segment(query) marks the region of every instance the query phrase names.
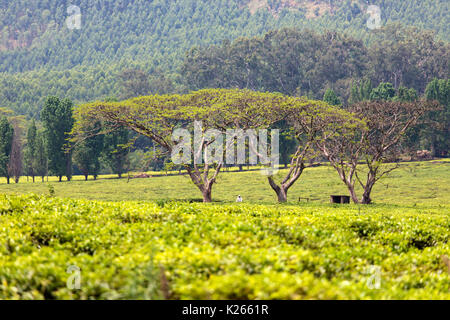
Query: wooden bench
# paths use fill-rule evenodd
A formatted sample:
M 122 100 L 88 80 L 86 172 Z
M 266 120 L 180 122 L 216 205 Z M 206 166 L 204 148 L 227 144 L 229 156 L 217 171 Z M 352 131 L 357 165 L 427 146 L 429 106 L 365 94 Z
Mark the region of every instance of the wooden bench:
M 340 195 L 331 195 L 330 197 L 330 201 L 331 203 L 344 204 L 349 204 L 350 202 L 350 196 Z

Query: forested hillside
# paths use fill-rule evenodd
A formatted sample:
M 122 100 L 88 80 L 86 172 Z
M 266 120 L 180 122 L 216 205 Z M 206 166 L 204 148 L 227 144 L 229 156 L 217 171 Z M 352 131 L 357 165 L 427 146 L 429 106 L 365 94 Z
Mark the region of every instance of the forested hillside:
M 167 1 L 123 0 L 119 1 L 105 0 L 82 0 L 74 2 L 80 9 L 81 17 L 81 29 L 70 30 L 66 25 L 66 18 L 73 12 L 67 13 L 68 4 L 64 1 L 51 0 L 29 1 L 14 1 L 2 0 L 0 4 L 0 48 L 2 48 L 0 71 L 17 72 L 46 67 L 70 68 L 79 65 L 97 65 L 107 60 L 120 61 L 124 59 L 135 59 L 169 68 L 193 45 L 218 43 L 225 39 L 232 39 L 242 36 L 260 35 L 268 31 L 285 26 L 306 27 L 348 32 L 358 38 L 370 38 L 366 25 L 367 15 L 365 2 L 337 0 L 311 1 L 293 0 L 289 1 L 281 0 L 262 1 L 258 0 L 177 0 Z M 366 1 L 380 6 L 383 23 L 395 22 L 435 30 L 440 37 L 447 40 L 450 33 L 448 11 L 441 8 L 448 8 L 448 2 L 444 0 L 412 0 L 408 1 L 386 0 Z M 30 47 L 34 50 L 19 50 Z
M 373 85 L 388 82 L 396 89 L 402 86 L 415 89 L 418 93 L 423 93 L 426 85 L 434 78 L 447 78 L 449 69 L 449 45 L 442 42 L 433 40 L 432 34 L 396 25 L 389 25 L 372 36 L 377 40 L 369 46 L 365 46 L 362 41 L 339 33 L 329 31 L 321 34 L 310 31 L 301 31 L 286 28 L 268 33 L 262 37 L 242 38 L 216 46 L 192 49 L 186 56 L 181 70 L 182 78 L 186 87 L 197 89 L 208 87 L 235 87 L 266 91 L 278 91 L 289 95 L 306 96 L 321 100 L 327 88 L 333 88 L 346 102 L 350 95 L 352 86 L 364 79 L 369 79 Z
M 436 39 L 448 41 L 449 27 L 448 1 L 444 0 L 414 0 L 408 1 L 386 0 L 362 1 L 338 0 L 314 1 L 292 0 L 175 0 L 169 1 L 119 0 L 80 0 L 73 3 L 55 0 L 23 1 L 0 0 L 0 106 L 10 108 L 21 114 L 36 117 L 46 95 L 64 95 L 78 102 L 120 95 L 119 73 L 125 69 L 139 69 L 150 74 L 150 91 L 184 91 L 199 87 L 197 83 L 190 87 L 180 74 L 186 54 L 193 46 L 219 45 L 225 40 L 232 40 L 242 37 L 262 36 L 266 33 L 283 27 L 308 28 L 321 31 L 345 32 L 366 44 L 378 43 L 376 31 L 367 29 L 367 6 L 373 3 L 381 8 L 382 26 L 394 22 L 436 31 Z M 80 29 L 67 27 L 66 19 L 78 12 L 68 9 L 72 3 L 80 8 L 81 20 Z M 255 89 L 264 89 L 269 87 L 261 86 Z M 287 91 L 280 88 L 276 91 Z M 365 70 L 357 70 L 358 74 Z M 423 83 L 421 89 L 427 84 Z

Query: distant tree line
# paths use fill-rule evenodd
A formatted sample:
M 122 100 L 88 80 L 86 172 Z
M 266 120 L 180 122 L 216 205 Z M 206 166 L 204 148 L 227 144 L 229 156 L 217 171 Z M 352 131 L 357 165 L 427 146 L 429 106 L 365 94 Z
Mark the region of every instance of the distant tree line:
M 79 143 L 75 146 L 71 144 L 70 137 L 74 122 L 73 114 L 74 106 L 71 100 L 51 96 L 47 98 L 41 113 L 40 130 L 34 120 L 29 121 L 24 138 L 21 133 L 23 124 L 14 117 L 1 116 L 0 121 L 0 176 L 5 177 L 9 185 L 11 176 L 17 184 L 21 176 L 31 177 L 34 183 L 36 177 L 41 177 L 43 183 L 46 176 L 50 175 L 58 177 L 59 181 L 65 176 L 69 182 L 72 178 L 74 167 L 87 179 L 90 174 L 96 179 L 101 169 L 102 162 L 109 172 L 116 173 L 120 178 L 127 168 L 129 149 L 129 140 L 128 130 L 120 129 L 104 135 L 96 135 Z M 93 134 L 97 129 L 97 123 L 92 123 Z
M 352 95 L 355 83 L 365 80 L 377 86 L 381 83 L 391 83 L 396 91 L 401 87 L 411 88 L 423 95 L 426 85 L 434 78 L 448 78 L 449 71 L 450 51 L 449 44 L 436 40 L 431 32 L 420 31 L 414 28 L 407 28 L 394 24 L 379 30 L 373 35 L 377 38 L 369 47 L 362 41 L 341 33 L 333 32 L 318 33 L 306 30 L 284 29 L 270 32 L 261 37 L 247 38 L 240 38 L 234 41 L 206 47 L 195 47 L 188 52 L 181 68 L 181 76 L 186 87 L 192 90 L 207 88 L 236 88 L 275 92 L 296 96 L 305 96 L 316 99 L 322 98 L 328 88 L 333 89 L 345 105 L 351 99 L 377 99 L 376 91 L 372 97 Z M 363 89 L 371 91 L 359 93 L 371 95 L 372 87 Z
M 55 175 L 61 182 L 64 175 L 70 182 L 75 167 L 77 173 L 84 175 L 87 181 L 89 174 L 96 179 L 100 172 L 116 174 L 120 177 L 131 169 L 144 170 L 168 170 L 170 166 L 168 157 L 161 152 L 165 147 L 155 144 L 153 140 L 144 137 L 125 126 L 116 126 L 108 132 L 104 127 L 111 128 L 111 124 L 98 121 L 90 122 L 88 127 L 83 129 L 91 134 L 74 144 L 70 140 L 74 124 L 74 105 L 71 100 L 54 97 L 48 97 L 41 112 L 39 123 L 34 120 L 28 121 L 27 127 L 23 129 L 23 117 L 11 116 L 10 112 L 4 112 L 0 119 L 0 176 L 6 177 L 8 184 L 12 177 L 17 183 L 22 175 L 33 178 L 40 177 L 43 182 L 46 175 Z M 415 103 L 422 100 L 438 102 L 439 107 L 425 113 L 402 133 L 405 137 L 401 150 L 406 154 L 414 154 L 417 150 L 428 149 L 435 157 L 447 157 L 450 146 L 450 79 L 434 79 L 428 83 L 422 96 L 414 89 L 401 86 L 396 89 L 390 82 L 383 82 L 374 88 L 370 80 L 366 79 L 357 83 L 353 83 L 348 103 L 344 105 L 341 98 L 331 88 L 327 88 L 322 99 L 328 105 L 355 113 L 354 106 L 362 103 L 368 106 L 379 106 L 375 103 Z M 298 142 L 292 134 L 292 124 L 285 119 L 279 119 L 275 124 L 281 129 L 280 154 L 281 163 L 287 167 L 291 164 L 292 154 L 299 146 Z M 104 102 L 120 104 L 117 99 L 109 98 Z
M 367 79 L 376 87 L 380 82 L 391 82 L 396 90 L 401 87 L 414 88 L 421 96 L 427 84 L 434 78 L 448 79 L 450 56 L 449 44 L 438 40 L 433 33 L 395 24 L 371 32 L 372 41 L 368 44 L 362 40 L 339 32 L 322 32 L 293 29 L 282 29 L 268 32 L 262 36 L 239 38 L 233 41 L 226 40 L 221 44 L 194 47 L 180 55 L 177 61 L 165 67 L 166 59 L 153 64 L 139 59 L 112 63 L 101 61 L 95 64 L 82 64 L 66 70 L 42 68 L 21 73 L 0 73 L 0 105 L 8 108 L 19 114 L 38 119 L 47 95 L 68 97 L 77 104 L 115 96 L 120 100 L 147 94 L 185 93 L 204 88 L 245 88 L 262 91 L 280 92 L 290 95 L 321 99 L 328 88 L 332 88 L 344 104 L 349 102 L 353 85 Z
M 430 150 L 432 156 L 441 157 L 449 157 L 450 143 L 450 79 L 437 79 L 435 78 L 426 86 L 423 98 L 429 101 L 437 101 L 441 107 L 436 110 L 427 112 L 421 120 L 404 133 L 407 138 L 406 145 L 409 149 L 411 153 L 421 149 L 425 149 Z M 343 107 L 347 110 L 350 106 L 356 103 L 366 101 L 414 102 L 420 99 L 418 92 L 414 89 L 401 86 L 396 90 L 390 82 L 382 82 L 377 87 L 373 88 L 370 80 L 363 80 L 358 84 L 354 84 L 352 87 L 348 105 Z M 331 105 L 342 106 L 341 100 L 332 89 L 328 88 L 324 96 L 323 100 Z

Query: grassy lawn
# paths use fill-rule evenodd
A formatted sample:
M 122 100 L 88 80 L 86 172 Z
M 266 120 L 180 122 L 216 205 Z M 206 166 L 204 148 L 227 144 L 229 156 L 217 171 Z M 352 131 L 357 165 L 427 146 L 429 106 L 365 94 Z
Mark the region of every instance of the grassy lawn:
M 50 177 L 50 183 L 35 182 L 37 183 L 26 182 L 26 178 L 22 178 L 20 183 L 7 185 L 4 180 L 0 180 L 0 193 L 11 194 L 23 194 L 28 193 L 49 194 L 48 183 L 53 186 L 57 197 L 110 201 L 135 200 L 139 201 L 165 199 L 201 199 L 200 193 L 187 176 L 155 176 L 145 179 L 117 179 L 112 176 L 102 176 L 96 181 L 83 181 L 83 177 L 77 176 L 74 181 L 58 183 L 54 177 Z M 411 205 L 418 204 L 435 205 L 450 204 L 450 161 L 443 160 L 402 164 L 400 168 L 382 180 L 375 186 L 372 197 L 375 203 L 382 204 L 396 204 Z M 257 171 L 246 172 L 223 172 L 219 175 L 218 182 L 213 188 L 213 200 L 223 202 L 234 202 L 238 194 L 242 196 L 245 202 L 254 203 L 276 203 L 275 193 L 270 188 L 266 178 Z M 315 203 L 328 203 L 330 194 L 348 194 L 346 187 L 339 179 L 334 169 L 328 166 L 306 169 L 300 180 L 288 191 L 288 200 L 292 203 L 297 203 L 300 197 L 302 202 L 309 201 Z

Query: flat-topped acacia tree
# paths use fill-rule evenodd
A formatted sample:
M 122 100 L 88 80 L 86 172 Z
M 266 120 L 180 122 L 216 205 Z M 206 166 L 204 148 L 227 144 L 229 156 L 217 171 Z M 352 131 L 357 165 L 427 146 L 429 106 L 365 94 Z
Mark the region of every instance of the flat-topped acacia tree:
M 371 102 L 362 102 L 349 106 L 347 110 L 364 121 L 364 126 L 347 127 L 343 126 L 336 126 L 336 123 L 331 123 L 328 129 L 322 132 L 322 137 L 315 142 L 316 146 L 328 160 L 338 173 L 340 178 L 347 187 L 354 203 L 368 204 L 372 203 L 371 193 L 375 184 L 383 177 L 399 167 L 399 157 L 402 152 L 402 141 L 408 128 L 412 126 L 429 110 L 437 108 L 433 102 L 417 101 L 408 103 L 399 102 L 373 101 Z M 363 190 L 362 198 L 358 198 L 356 191 L 357 182 Z
M 290 155 L 291 161 L 287 172 L 280 182 L 276 182 L 274 171 L 268 170 L 266 172 L 269 184 L 277 195 L 278 202 L 282 203 L 287 201 L 287 195 L 288 191 L 300 177 L 307 165 L 306 163 L 318 155 L 320 150 L 314 145 L 322 136 L 322 132 L 328 132 L 330 136 L 339 135 L 339 131 L 333 129 L 344 128 L 348 131 L 363 125 L 362 121 L 346 111 L 328 104 L 322 101 L 310 100 L 303 98 L 291 97 L 278 94 L 263 94 L 245 90 L 221 90 L 219 95 L 217 90 L 207 91 L 203 90 L 192 94 L 192 99 L 197 101 L 193 104 L 198 106 L 203 105 L 203 109 L 207 114 L 206 118 L 210 126 L 224 132 L 229 128 L 238 129 L 272 129 L 281 121 L 286 121 L 290 129 L 290 133 L 297 142 L 294 152 Z M 274 166 L 273 160 L 268 158 L 268 152 L 273 156 L 277 151 L 269 149 L 273 144 L 266 145 L 268 151 L 262 154 L 257 146 L 249 142 L 249 148 L 262 159 L 267 158 L 266 166 Z M 233 145 L 226 144 L 226 149 L 234 152 Z M 334 128 L 330 131 L 330 126 Z
M 136 98 L 119 102 L 96 102 L 83 105 L 78 108 L 75 113 L 76 123 L 73 131 L 74 141 L 80 141 L 94 134 L 100 134 L 89 131 L 89 124 L 96 120 L 109 125 L 104 129 L 109 131 L 119 128 L 127 128 L 149 138 L 170 154 L 178 153 L 180 144 L 191 144 L 191 141 L 183 141 L 173 136 L 174 129 L 183 129 L 193 133 L 196 127 L 201 129 L 201 139 L 198 147 L 189 148 L 190 154 L 187 161 L 181 164 L 188 173 L 193 183 L 201 191 L 204 202 L 212 202 L 212 187 L 215 182 L 224 162 L 223 157 L 218 157 L 213 163 L 207 159 L 200 162 L 192 161 L 201 153 L 208 155 L 215 146 L 216 137 L 205 137 L 204 133 L 211 130 L 224 134 L 230 129 L 245 130 L 249 129 L 266 128 L 285 115 L 281 112 L 284 105 L 292 102 L 292 98 L 279 94 L 255 92 L 248 90 L 226 89 L 207 89 L 184 95 L 155 95 Z M 234 143 L 226 142 L 225 149 L 234 148 Z
M 212 129 L 226 135 L 227 139 L 224 144 L 224 153 L 229 164 L 236 164 L 235 149 L 239 140 L 244 141 L 248 138 L 248 145 L 249 158 L 251 151 L 263 161 L 269 161 L 264 165 L 271 165 L 269 155 L 260 153 L 261 140 L 257 147 L 247 131 L 262 129 L 268 129 L 271 125 L 284 117 L 283 109 L 294 100 L 290 97 L 276 93 L 264 93 L 247 90 L 227 89 L 212 89 L 194 92 L 186 96 L 188 103 L 191 107 L 190 111 L 194 120 L 202 123 L 203 132 Z M 200 167 L 195 161 L 191 171 L 186 167 L 192 179 L 202 192 L 205 200 L 210 197 L 212 184 L 216 181 L 216 177 L 223 165 L 223 157 L 221 161 L 216 163 L 213 176 L 209 180 L 207 173 L 211 167 L 206 163 Z M 200 144 L 206 150 L 213 141 L 208 142 L 201 140 Z M 194 153 L 194 157 L 199 156 Z M 199 180 L 200 176 L 204 178 Z
M 296 98 L 289 104 L 284 104 L 282 112 L 287 123 L 290 128 L 289 133 L 296 141 L 296 147 L 290 156 L 291 160 L 289 167 L 287 171 L 279 182 L 276 182 L 274 175 L 268 175 L 268 183 L 277 195 L 278 202 L 282 203 L 287 201 L 287 195 L 288 191 L 300 177 L 305 169 L 309 166 L 308 163 L 313 161 L 320 153 L 317 144 L 325 134 L 330 138 L 339 136 L 343 132 L 347 132 L 352 131 L 355 127 L 362 126 L 362 121 L 356 118 L 348 112 L 321 101 L 308 100 L 303 98 Z

